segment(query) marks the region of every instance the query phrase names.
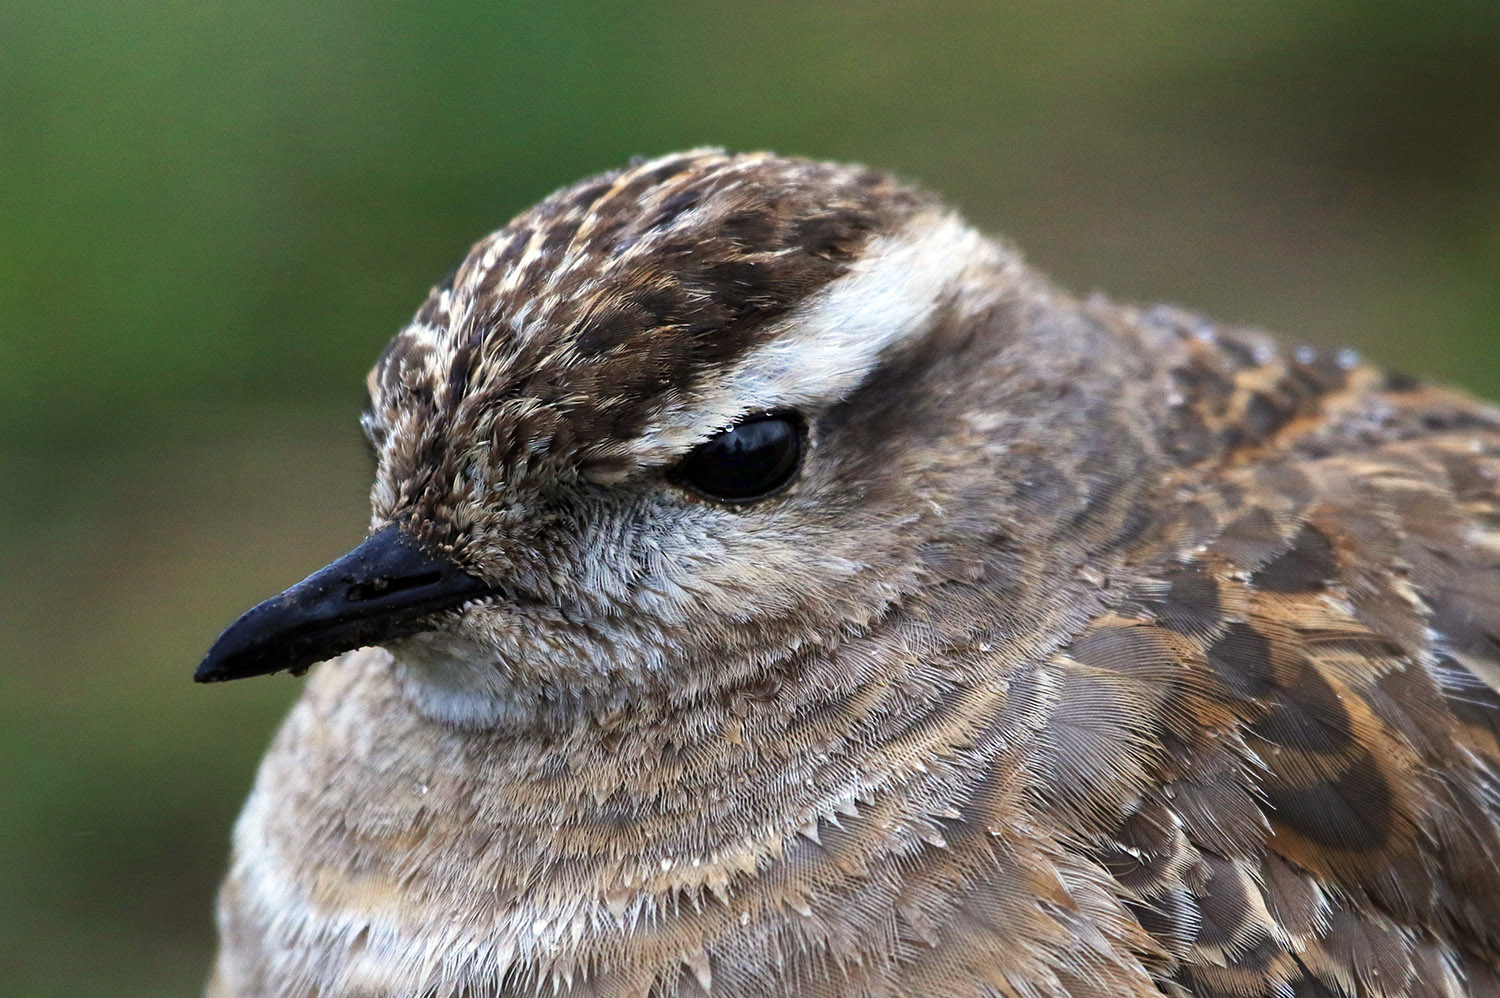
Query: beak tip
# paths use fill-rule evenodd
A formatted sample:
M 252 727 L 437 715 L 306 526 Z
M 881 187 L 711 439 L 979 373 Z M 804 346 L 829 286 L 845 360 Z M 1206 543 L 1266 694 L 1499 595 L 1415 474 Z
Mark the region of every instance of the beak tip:
M 245 630 L 238 621 L 227 630 L 207 653 L 194 672 L 193 682 L 203 684 L 225 682 L 283 671 L 294 666 L 296 662 L 284 661 L 280 657 L 264 654 L 258 645 L 245 643 Z
M 248 667 L 254 663 L 247 661 L 245 635 L 247 618 L 253 620 L 256 610 L 252 609 L 226 629 L 212 645 L 195 670 L 193 677 L 194 683 L 212 683 L 225 682 L 253 674 Z
M 225 656 L 214 653 L 218 650 L 212 648 L 195 670 L 193 677 L 194 683 L 212 683 L 225 682 L 239 677 L 243 674 L 241 670 L 237 670 L 231 661 L 226 661 Z
M 225 670 L 206 658 L 196 669 L 192 679 L 196 683 L 213 683 L 227 681 L 230 677 Z

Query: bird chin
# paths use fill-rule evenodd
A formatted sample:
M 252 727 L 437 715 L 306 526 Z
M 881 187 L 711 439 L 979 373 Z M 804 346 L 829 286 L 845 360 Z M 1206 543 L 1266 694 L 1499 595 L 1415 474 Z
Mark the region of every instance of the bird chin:
M 528 719 L 534 710 L 509 673 L 495 659 L 494 651 L 450 632 L 433 631 L 389 642 L 386 646 L 394 658 L 404 696 L 421 715 L 442 725 L 469 730 L 480 730 L 513 725 Z

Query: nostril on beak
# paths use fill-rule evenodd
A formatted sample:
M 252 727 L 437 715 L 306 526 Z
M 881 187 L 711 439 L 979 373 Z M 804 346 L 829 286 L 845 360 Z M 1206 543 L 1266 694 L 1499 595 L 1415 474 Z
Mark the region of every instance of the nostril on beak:
M 378 598 L 413 589 L 434 585 L 442 580 L 442 573 L 435 571 L 412 576 L 402 577 L 380 577 L 350 586 L 345 597 L 348 602 L 360 602 Z

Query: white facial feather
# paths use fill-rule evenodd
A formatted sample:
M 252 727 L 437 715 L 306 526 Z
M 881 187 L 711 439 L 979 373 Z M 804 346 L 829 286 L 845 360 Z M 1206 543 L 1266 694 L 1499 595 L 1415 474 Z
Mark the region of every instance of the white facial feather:
M 887 350 L 923 337 L 943 302 L 959 291 L 975 268 L 995 266 L 1000 258 L 994 246 L 954 215 L 929 213 L 918 216 L 898 234 L 873 241 L 853 268 L 785 319 L 773 339 L 743 357 L 737 368 L 721 380 L 663 411 L 635 443 L 635 455 L 645 464 L 662 463 L 726 427 L 746 413 L 837 402 L 867 379 Z

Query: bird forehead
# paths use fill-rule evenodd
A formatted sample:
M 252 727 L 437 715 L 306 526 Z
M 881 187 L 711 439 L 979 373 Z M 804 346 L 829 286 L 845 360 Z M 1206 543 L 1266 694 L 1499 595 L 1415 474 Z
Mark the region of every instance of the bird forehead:
M 733 156 L 710 150 L 657 159 L 583 181 L 552 195 L 476 245 L 445 284 L 434 289 L 410 326 L 392 341 L 371 375 L 372 394 L 429 396 L 439 408 L 487 407 L 517 401 L 562 413 L 579 439 L 620 440 L 644 432 L 656 412 L 689 397 L 776 336 L 780 319 L 853 270 L 869 244 L 899 230 L 932 201 L 876 171 L 758 154 Z

